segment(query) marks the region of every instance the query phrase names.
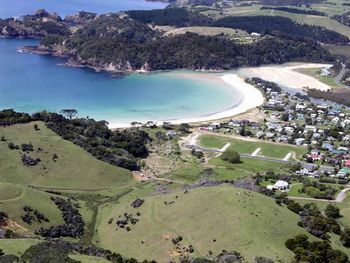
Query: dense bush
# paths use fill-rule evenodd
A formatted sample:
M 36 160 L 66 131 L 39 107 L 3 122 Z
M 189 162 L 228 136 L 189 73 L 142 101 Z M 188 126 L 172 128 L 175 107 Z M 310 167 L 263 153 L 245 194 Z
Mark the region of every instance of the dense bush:
M 31 121 L 31 117 L 29 114 L 25 113 L 20 113 L 16 112 L 12 109 L 7 109 L 0 111 L 0 126 L 6 126 L 15 124 L 20 123 L 28 123 Z
M 341 263 L 348 263 L 348 258 L 346 254 L 338 250 L 334 250 L 328 242 L 324 241 L 312 241 L 311 243 L 306 235 L 299 235 L 294 238 L 288 239 L 285 244 L 287 248 L 296 253 L 294 258 L 295 262 L 309 262 L 336 263 L 334 262 Z
M 166 25 L 180 27 L 189 26 L 193 26 L 197 25 L 199 26 L 208 25 L 212 22 L 211 19 L 206 16 L 200 14 L 194 13 L 184 8 L 165 8 L 167 9 L 147 10 L 142 10 L 128 11 L 127 13 L 131 18 L 136 20 L 142 23 L 154 24 L 159 25 Z
M 65 223 L 64 225 L 59 225 L 48 228 L 39 228 L 36 233 L 45 237 L 57 238 L 62 237 L 79 237 L 83 236 L 85 223 L 78 209 L 74 206 L 70 200 L 66 200 L 62 198 L 58 197 L 51 197 L 52 201 L 54 202 L 61 212 Z
M 348 247 L 350 247 L 350 230 L 349 228 L 345 228 L 341 233 L 340 240 L 343 245 L 343 246 Z
M 325 215 L 328 217 L 336 219 L 341 217 L 340 213 L 340 209 L 337 207 L 331 204 L 328 204 L 325 210 Z

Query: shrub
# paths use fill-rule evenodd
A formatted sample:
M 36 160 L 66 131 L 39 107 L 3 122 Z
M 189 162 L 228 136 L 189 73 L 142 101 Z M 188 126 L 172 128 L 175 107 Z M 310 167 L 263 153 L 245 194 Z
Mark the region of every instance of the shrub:
M 329 204 L 328 204 L 325 210 L 325 212 L 326 216 L 331 218 L 336 219 L 342 216 L 340 214 L 340 209 L 337 207 L 333 205 Z
M 227 161 L 231 163 L 239 163 L 241 162 L 239 153 L 236 152 L 231 150 L 228 150 L 226 151 L 222 154 L 220 158 L 225 161 Z
M 350 230 L 349 228 L 345 228 L 344 231 L 342 231 L 340 238 L 340 240 L 343 245 L 343 246 L 348 247 L 350 247 Z

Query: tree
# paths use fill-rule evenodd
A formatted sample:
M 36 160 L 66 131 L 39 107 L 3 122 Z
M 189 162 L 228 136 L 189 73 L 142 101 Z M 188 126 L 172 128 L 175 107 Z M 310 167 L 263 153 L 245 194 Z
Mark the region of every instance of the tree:
M 340 209 L 337 207 L 333 205 L 329 204 L 328 204 L 325 210 L 325 212 L 326 216 L 332 218 L 336 219 L 342 216 L 340 214 Z
M 348 247 L 350 247 L 350 230 L 349 228 L 345 228 L 344 231 L 342 231 L 340 238 L 340 240 L 343 245 L 343 246 Z
M 61 114 L 65 116 L 71 120 L 73 117 L 77 115 L 78 111 L 75 109 L 62 109 L 60 112 Z
M 240 157 L 239 153 L 236 152 L 231 150 L 226 150 L 223 154 L 222 152 L 221 158 L 222 160 L 227 161 L 231 163 L 240 163 L 241 161 L 240 162 Z
M 290 202 L 287 207 L 290 210 L 297 214 L 303 210 L 302 206 L 298 203 L 294 201 L 292 202 Z

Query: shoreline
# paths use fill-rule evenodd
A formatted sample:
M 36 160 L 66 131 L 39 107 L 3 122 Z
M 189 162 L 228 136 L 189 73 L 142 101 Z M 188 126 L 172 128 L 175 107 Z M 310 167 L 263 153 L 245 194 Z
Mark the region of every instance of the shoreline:
M 189 123 L 208 122 L 227 118 L 244 113 L 263 104 L 265 99 L 262 93 L 257 89 L 253 86 L 245 82 L 244 78 L 241 77 L 236 74 L 232 73 L 226 73 L 221 76 L 217 75 L 214 76 L 209 73 L 205 74 L 203 72 L 202 76 L 203 78 L 203 74 L 208 80 L 215 81 L 222 81 L 232 89 L 236 90 L 241 94 L 243 98 L 235 104 L 228 108 L 219 111 L 208 113 L 203 114 L 198 116 L 179 118 L 172 118 L 156 120 L 152 120 L 155 124 L 160 125 L 164 122 L 169 122 L 173 124 Z M 115 122 L 111 120 L 108 125 L 110 129 L 125 128 L 131 127 L 131 123 Z M 188 75 L 188 77 L 196 78 L 192 75 Z
M 244 67 L 231 72 L 224 73 L 220 76 L 216 75 L 210 75 L 210 72 L 202 73 L 201 77 L 203 77 L 207 80 L 216 81 L 220 80 L 223 81 L 232 88 L 237 90 L 243 97 L 239 102 L 226 109 L 220 111 L 203 114 L 198 116 L 179 118 L 172 118 L 157 120 L 152 120 L 155 124 L 159 125 L 165 122 L 169 122 L 173 124 L 189 123 L 193 124 L 194 123 L 198 124 L 203 123 L 212 122 L 224 119 L 228 119 L 247 112 L 255 108 L 260 106 L 264 103 L 265 99 L 262 93 L 255 87 L 245 82 L 244 77 L 259 77 L 268 81 L 275 82 L 285 89 L 290 89 L 296 91 L 301 91 L 305 90 L 305 85 L 309 88 L 324 91 L 330 90 L 331 87 L 312 77 L 296 71 L 299 68 L 328 68 L 333 66 L 329 64 L 293 62 L 280 65 L 271 65 L 255 67 Z M 131 123 L 115 122 L 112 119 L 109 123 L 109 128 L 114 129 L 131 127 Z M 196 73 L 188 75 L 184 77 L 193 77 L 194 81 L 199 76 L 193 76 Z

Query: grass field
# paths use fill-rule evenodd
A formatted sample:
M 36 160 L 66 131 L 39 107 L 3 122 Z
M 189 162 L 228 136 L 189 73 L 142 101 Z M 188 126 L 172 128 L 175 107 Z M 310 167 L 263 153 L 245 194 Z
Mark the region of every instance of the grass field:
M 331 87 L 337 87 L 340 86 L 336 83 L 334 78 L 330 77 L 322 76 L 319 74 L 320 70 L 321 69 L 313 68 L 306 68 L 304 69 L 296 69 L 297 72 L 310 76 L 317 79 L 321 82 L 325 84 L 330 86 Z
M 171 239 L 181 234 L 184 240 L 182 244 L 187 246 L 191 243 L 195 250 L 194 256 L 207 256 L 209 249 L 214 255 L 219 254 L 223 248 L 229 251 L 235 250 L 241 252 L 247 261 L 251 261 L 254 256 L 258 255 L 286 260 L 291 258 L 292 254 L 284 245 L 286 239 L 300 233 L 306 233 L 303 229 L 297 226 L 298 217 L 287 209 L 279 206 L 272 199 L 262 195 L 227 186 L 195 189 L 186 194 L 180 192 L 171 194 L 146 197 L 145 202 L 139 209 L 131 208 L 129 199 L 121 199 L 118 204 L 105 206 L 100 212 L 98 219 L 98 232 L 95 240 L 97 244 L 105 248 L 117 250 L 127 256 L 133 256 L 139 259 L 155 259 L 163 263 L 177 254 L 171 241 Z M 131 213 L 135 215 L 137 211 L 141 211 L 140 221 L 128 232 L 124 229 L 117 229 L 115 222 L 120 214 Z M 108 221 L 112 218 L 113 222 L 109 225 Z M 165 205 L 165 201 L 174 203 Z
M 202 135 L 199 140 L 201 145 L 205 147 L 216 148 L 221 148 L 227 143 L 231 144 L 229 148 L 242 154 L 252 154 L 257 148 L 261 148 L 259 155 L 268 157 L 279 158 L 283 159 L 289 152 L 295 152 L 298 160 L 306 150 L 305 148 L 286 145 L 270 143 L 261 141 L 253 141 L 241 140 L 222 136 L 218 135 Z
M 96 159 L 81 148 L 68 141 L 64 140 L 46 127 L 44 123 L 38 122 L 40 130 L 35 131 L 33 127 L 33 123 L 21 125 L 16 125 L 8 127 L 0 127 L 0 136 L 5 136 L 7 141 L 0 143 L 0 182 L 6 183 L 27 184 L 43 187 L 63 188 L 80 190 L 85 189 L 105 188 L 126 183 L 131 179 L 131 175 L 129 171 L 108 164 Z M 38 165 L 31 167 L 27 167 L 22 164 L 20 150 L 10 150 L 7 145 L 11 142 L 17 145 L 32 142 L 35 151 L 28 154 L 32 157 L 38 157 L 42 160 Z M 56 162 L 52 160 L 55 153 L 58 157 Z M 40 146 L 41 151 L 37 151 Z
M 18 256 L 23 254 L 23 252 L 31 246 L 36 244 L 40 242 L 39 240 L 33 239 L 0 239 L 0 247 L 3 251 L 5 254 Z
M 98 257 L 90 256 L 75 254 L 74 255 L 70 255 L 70 259 L 71 258 L 75 260 L 79 261 L 83 263 L 106 263 L 111 262 L 103 258 Z
M 7 201 L 12 199 L 19 198 L 23 192 L 23 187 L 19 185 L 10 184 L 6 183 L 0 183 L 0 202 L 5 201 Z
M 208 179 L 219 181 L 230 180 L 234 180 L 242 178 L 256 174 L 258 172 L 265 172 L 268 170 L 273 170 L 276 172 L 280 172 L 284 165 L 280 163 L 273 162 L 261 160 L 257 160 L 248 158 L 241 158 L 242 163 L 236 164 L 232 164 L 228 162 L 222 160 L 218 158 L 212 158 L 209 162 L 207 166 L 199 165 L 190 165 L 179 169 L 174 172 L 170 178 L 177 181 L 185 183 L 189 183 L 197 181 L 201 178 L 201 174 L 205 169 L 210 168 L 214 169 L 215 175 Z
M 12 220 L 29 230 L 34 230 L 41 226 L 47 227 L 49 226 L 63 223 L 63 219 L 59 210 L 55 205 L 49 198 L 53 195 L 43 192 L 27 187 L 23 187 L 21 195 L 16 198 L 11 199 L 7 201 L 2 201 L 0 205 L 1 210 L 7 213 L 11 220 Z M 51 222 L 47 223 L 43 222 L 42 224 L 35 222 L 31 225 L 24 223 L 21 218 L 25 213 L 23 210 L 23 206 L 29 206 L 34 209 L 37 209 L 39 212 L 44 214 Z

